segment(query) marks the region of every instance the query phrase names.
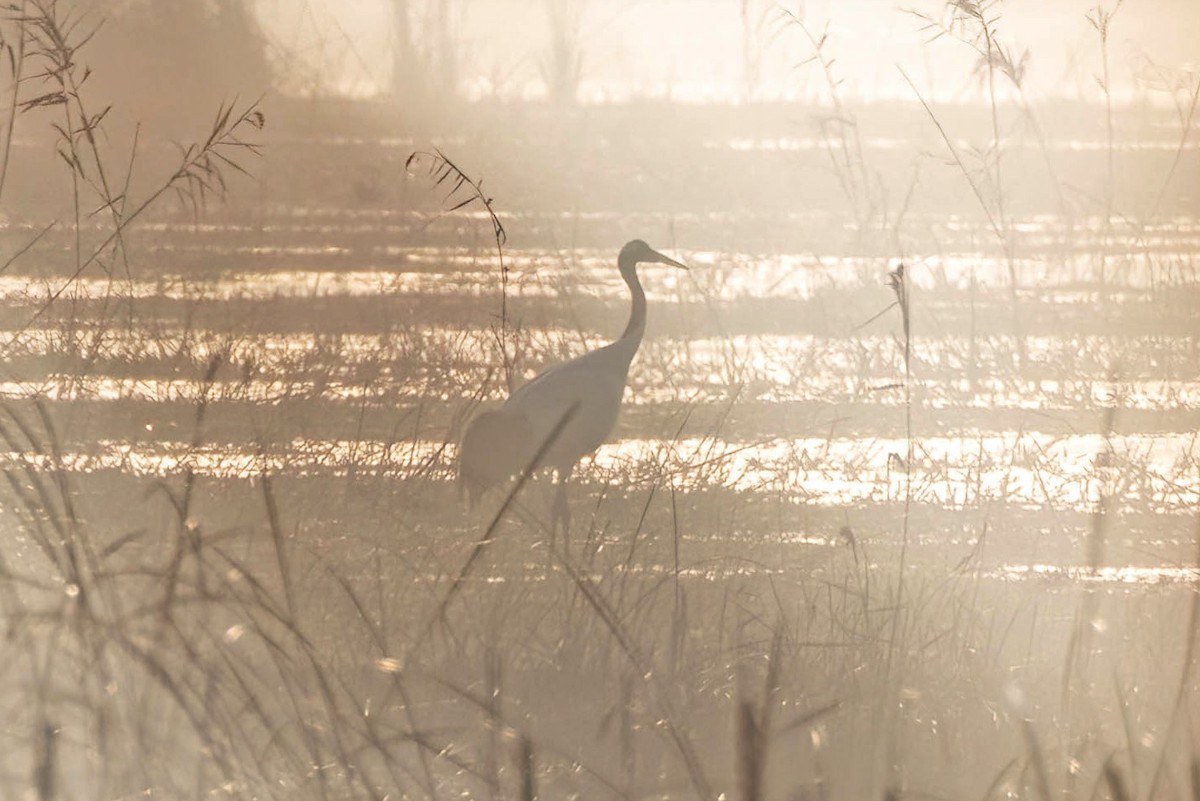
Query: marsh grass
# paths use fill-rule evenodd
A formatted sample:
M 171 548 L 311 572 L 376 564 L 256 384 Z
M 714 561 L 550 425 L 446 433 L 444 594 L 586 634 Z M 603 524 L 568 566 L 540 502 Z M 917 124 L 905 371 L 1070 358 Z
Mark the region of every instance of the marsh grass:
M 434 181 L 435 187 L 445 187 L 444 205 L 448 214 L 473 205 L 482 206 L 492 227 L 492 234 L 500 270 L 500 302 L 499 329 L 493 329 L 502 363 L 506 385 L 510 391 L 515 387 L 516 357 L 510 350 L 509 291 L 510 269 L 505 260 L 504 247 L 507 241 L 507 232 L 493 205 L 494 200 L 483 192 L 482 179 L 473 179 L 463 171 L 440 150 L 436 148 L 432 151 L 414 151 L 405 162 L 405 169 L 411 169 L 415 166 L 424 165 L 429 178 Z
M 878 174 L 868 162 L 864 150 L 859 120 L 843 99 L 842 81 L 838 74 L 830 30 L 827 25 L 818 35 L 804 20 L 803 16 L 781 7 L 780 12 L 788 25 L 800 31 L 812 49 L 812 55 L 800 65 L 814 64 L 820 68 L 833 111 L 818 121 L 834 172 L 854 214 L 856 231 L 861 244 L 869 243 L 874 227 L 883 228 L 887 223 L 885 190 Z
M 69 257 L 46 275 L 48 290 L 17 305 L 42 312 L 7 342 L 8 370 L 32 382 L 57 365 L 43 390 L 0 403 L 7 515 L 17 531 L 0 552 L 0 606 L 10 646 L 0 660 L 5 718 L 4 783 L 46 799 L 86 795 L 249 798 L 542 797 L 893 797 L 1181 799 L 1197 792 L 1193 739 L 1197 594 L 1185 583 L 1130 593 L 1050 576 L 1012 586 L 996 574 L 1005 561 L 1086 563 L 1092 580 L 1117 553 L 1141 511 L 1160 540 L 1192 498 L 1195 457 L 1183 455 L 1168 474 L 1122 433 L 1127 413 L 1108 366 L 1160 359 L 1190 379 L 1194 344 L 1073 338 L 1044 345 L 1060 383 L 1013 367 L 1018 335 L 978 332 L 988 299 L 913 261 L 881 283 L 880 259 L 867 259 L 849 289 L 826 277 L 795 311 L 827 306 L 844 312 L 797 351 L 785 379 L 817 412 L 755 420 L 754 404 L 780 382 L 779 364 L 759 359 L 723 305 L 737 262 L 677 290 L 684 311 L 644 348 L 632 393 L 665 388 L 668 404 L 631 404 L 623 432 L 653 440 L 636 455 L 585 465 L 578 490 L 583 525 L 569 544 L 548 536 L 537 480 L 527 475 L 481 522 L 460 514 L 449 486 L 458 426 L 495 388 L 494 334 L 470 323 L 439 330 L 400 314 L 371 317 L 322 297 L 325 327 L 284 317 L 292 338 L 257 320 L 230 322 L 199 274 L 174 312 L 119 326 L 104 307 L 134 294 L 116 282 L 93 299 L 79 283 L 91 263 L 122 272 L 139 205 L 105 194 L 86 127 L 65 128 L 73 209 L 102 203 L 102 212 L 21 242 L 15 271 L 60 235 Z M 139 477 L 129 467 L 98 475 L 75 469 L 74 454 L 110 424 L 84 420 L 102 376 L 173 375 L 185 389 L 171 413 L 149 419 L 181 444 L 176 469 Z M 1058 449 L 1071 432 L 1010 431 L 1000 449 L 986 448 L 978 421 L 957 436 L 970 447 L 940 455 L 931 441 L 939 403 L 959 414 L 982 400 L 1031 395 L 1099 423 L 1106 456 L 1081 473 L 1068 470 Z M 576 353 L 601 335 L 580 322 L 624 309 L 594 305 L 543 331 L 502 326 L 501 347 L 537 365 Z M 203 159 L 262 119 L 222 108 L 207 144 L 185 149 L 161 185 L 199 199 L 220 185 Z M 882 220 L 854 125 L 827 134 L 861 221 Z M 248 473 L 232 478 L 205 472 L 203 457 L 221 446 L 249 456 Z M 822 486 L 844 476 L 870 487 L 864 502 L 822 507 Z M 790 440 L 773 466 L 737 458 L 780 440 L 779 430 L 825 440 L 812 448 Z M 970 335 L 941 346 L 934 338 L 947 310 L 969 305 Z M 1071 481 L 1101 488 L 1087 511 L 1072 516 Z M 904 457 L 880 469 L 877 452 L 903 432 Z M 1039 487 L 1033 511 L 1013 500 L 1025 478 Z M 1172 517 L 1156 512 L 1149 498 L 1173 492 Z M 965 362 L 977 370 L 965 392 L 951 385 Z M 1179 668 L 1178 681 L 1163 689 L 1163 664 Z M 1194 284 L 1195 270 L 1180 264 L 1179 289 Z M 714 331 L 720 345 L 705 350 L 696 340 Z M 479 184 L 455 186 L 482 202 Z

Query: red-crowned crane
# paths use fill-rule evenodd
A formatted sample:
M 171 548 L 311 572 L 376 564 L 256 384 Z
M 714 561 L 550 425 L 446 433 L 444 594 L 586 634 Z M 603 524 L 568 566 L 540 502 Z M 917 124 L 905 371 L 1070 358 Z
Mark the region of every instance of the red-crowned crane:
M 566 485 L 579 459 L 595 451 L 607 439 L 616 422 L 624 394 L 629 367 L 643 339 L 646 321 L 646 298 L 637 274 L 638 263 L 660 263 L 687 270 L 687 266 L 658 252 L 639 239 L 627 242 L 618 255 L 618 268 L 632 295 L 631 313 L 623 335 L 613 343 L 546 370 L 512 393 L 500 408 L 480 413 L 467 427 L 459 452 L 459 480 L 473 506 L 483 492 L 525 469 L 542 449 L 535 468 L 553 468 L 557 478 L 551 525 L 562 523 L 564 532 L 569 528 L 570 516 L 566 493 Z M 556 427 L 561 427 L 556 437 L 549 441 Z

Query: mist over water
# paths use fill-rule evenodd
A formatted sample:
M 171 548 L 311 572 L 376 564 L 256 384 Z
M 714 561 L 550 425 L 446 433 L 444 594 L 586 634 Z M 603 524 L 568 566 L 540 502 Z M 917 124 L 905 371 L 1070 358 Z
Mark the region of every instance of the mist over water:
M 0 617 L 8 646 L 0 663 L 0 795 L 27 798 L 742 798 L 1182 799 L 1195 797 L 1200 527 L 1200 71 L 1200 6 L 1190 2 L 805 3 L 410 0 L 102 4 L 30 0 L 0 23 Z M 636 269 L 648 312 L 614 425 L 561 465 L 521 438 L 550 424 L 535 381 L 589 401 L 562 423 L 566 443 L 595 418 L 624 365 L 601 354 L 568 374 L 542 372 L 641 331 L 621 248 L 637 239 L 687 269 L 646 258 Z
M 410 3 L 422 49 L 436 50 L 438 30 L 448 25 L 460 57 L 455 73 L 464 92 L 472 98 L 539 99 L 546 97 L 556 41 L 579 49 L 581 67 L 579 100 L 585 103 L 623 102 L 646 97 L 690 104 L 781 100 L 828 104 L 830 95 L 819 71 L 796 68 L 812 55 L 807 39 L 788 29 L 789 13 L 806 23 L 817 37 L 827 33 L 836 53 L 840 91 L 850 98 L 871 102 L 913 99 L 897 67 L 907 70 L 933 100 L 951 102 L 980 99 L 980 85 L 969 76 L 978 54 L 934 38 L 937 32 L 922 15 L 950 24 L 952 8 L 929 2 L 892 4 L 869 0 L 775 3 L 764 0 L 722 0 L 594 3 L 566 0 L 529 3 L 501 0 L 487 3 Z M 279 2 L 263 2 L 257 16 L 270 37 L 303 48 L 321 62 L 323 79 L 362 94 L 388 90 L 392 76 L 393 10 L 386 0 L 349 4 L 314 2 L 302 8 Z M 1096 40 L 1087 16 L 1097 6 L 1087 2 L 1042 3 L 1012 0 L 983 7 L 1018 55 L 1026 48 L 1031 54 L 1024 64 L 1025 89 L 1036 97 L 1077 100 L 1096 98 Z M 1194 42 L 1200 31 L 1200 10 L 1186 0 L 1170 0 L 1153 4 L 1123 4 L 1111 45 L 1119 63 L 1114 89 L 1128 102 L 1155 76 L 1155 65 L 1170 67 L 1195 62 Z M 1012 86 L 1002 86 L 1003 98 L 1013 100 Z

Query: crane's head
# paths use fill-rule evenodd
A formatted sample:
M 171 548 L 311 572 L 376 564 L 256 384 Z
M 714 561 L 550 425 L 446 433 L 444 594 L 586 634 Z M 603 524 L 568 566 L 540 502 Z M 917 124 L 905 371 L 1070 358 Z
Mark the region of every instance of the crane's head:
M 687 266 L 656 251 L 639 238 L 627 243 L 619 253 L 618 263 L 623 271 L 628 268 L 632 268 L 639 263 L 661 263 L 687 270 Z

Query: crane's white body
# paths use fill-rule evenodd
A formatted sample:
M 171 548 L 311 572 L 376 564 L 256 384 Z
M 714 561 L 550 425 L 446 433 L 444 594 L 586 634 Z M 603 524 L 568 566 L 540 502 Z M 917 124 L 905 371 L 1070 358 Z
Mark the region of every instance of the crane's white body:
M 537 467 L 550 467 L 559 472 L 568 471 L 583 457 L 593 452 L 606 440 L 616 424 L 626 386 L 628 371 L 635 351 L 626 341 L 620 341 L 546 370 L 513 393 L 502 409 L 524 415 L 535 450 L 548 440 L 557 425 L 569 412 L 572 418 L 548 446 Z
M 569 518 L 564 487 L 578 461 L 596 450 L 608 437 L 616 424 L 625 390 L 629 368 L 644 335 L 646 314 L 645 296 L 635 271 L 639 262 L 657 262 L 687 268 L 653 250 L 637 239 L 623 247 L 617 263 L 632 295 L 630 320 L 622 336 L 611 344 L 544 371 L 513 393 L 499 409 L 481 413 L 468 427 L 461 446 L 459 472 L 461 480 L 472 500 L 479 494 L 525 468 L 543 451 L 534 468 L 551 467 L 559 477 L 553 517 L 566 525 Z M 561 431 L 552 436 L 561 423 Z

